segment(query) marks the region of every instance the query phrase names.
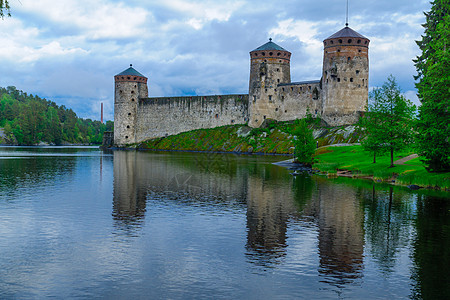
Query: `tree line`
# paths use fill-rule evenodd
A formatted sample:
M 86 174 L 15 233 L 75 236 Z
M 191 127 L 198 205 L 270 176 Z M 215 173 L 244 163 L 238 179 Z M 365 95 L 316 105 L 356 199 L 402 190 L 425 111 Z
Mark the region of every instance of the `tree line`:
M 109 131 L 113 130 L 113 122 L 109 121 L 103 124 L 99 121 L 79 118 L 73 110 L 62 105 L 58 106 L 55 102 L 40 98 L 16 89 L 13 85 L 6 88 L 0 88 L 0 127 L 2 127 L 7 140 L 12 143 L 23 145 L 33 145 L 43 142 L 56 145 L 61 145 L 66 143 L 75 144 L 101 144 L 104 131 Z

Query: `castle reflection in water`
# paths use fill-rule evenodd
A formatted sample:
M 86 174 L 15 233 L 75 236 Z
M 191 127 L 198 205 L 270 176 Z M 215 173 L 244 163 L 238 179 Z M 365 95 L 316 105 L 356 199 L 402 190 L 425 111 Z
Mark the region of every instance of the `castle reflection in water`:
M 232 207 L 246 211 L 247 234 L 246 253 L 248 262 L 260 266 L 274 267 L 282 263 L 289 245 L 288 232 L 293 223 L 316 228 L 317 239 L 318 271 L 324 282 L 337 286 L 353 282 L 362 276 L 364 243 L 364 211 L 354 188 L 331 183 L 324 179 L 312 179 L 308 177 L 292 178 L 283 168 L 267 163 L 254 163 L 259 157 L 234 157 L 218 154 L 175 154 L 169 153 L 153 154 L 131 151 L 114 151 L 114 175 L 113 216 L 117 227 L 129 234 L 135 234 L 144 218 L 151 218 L 151 212 L 146 212 L 149 200 L 156 201 L 171 198 L 176 199 L 186 205 L 198 205 L 202 202 L 210 201 L 219 202 L 224 206 Z

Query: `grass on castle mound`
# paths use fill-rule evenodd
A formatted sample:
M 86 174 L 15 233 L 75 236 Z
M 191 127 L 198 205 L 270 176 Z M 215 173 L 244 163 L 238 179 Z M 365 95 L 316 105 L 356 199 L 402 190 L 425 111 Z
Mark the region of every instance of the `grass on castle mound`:
M 267 124 L 265 128 L 251 128 L 245 125 L 229 125 L 208 129 L 198 129 L 166 137 L 152 139 L 137 145 L 137 149 L 154 150 L 201 151 L 226 152 L 251 153 L 278 154 L 293 155 L 293 135 L 292 133 L 297 125 L 293 122 L 278 122 L 272 121 Z M 345 126 L 330 128 L 326 128 L 316 124 L 311 124 L 310 127 L 314 129 L 319 146 L 340 143 L 353 143 L 359 141 L 360 136 L 355 130 L 355 126 Z
M 390 156 L 386 155 L 377 157 L 377 162 L 373 164 L 373 156 L 367 152 L 363 151 L 361 146 L 347 146 L 343 147 L 324 147 L 317 150 L 315 156 L 316 162 L 313 167 L 323 172 L 327 172 L 332 174 L 342 170 L 347 170 L 351 171 L 351 176 L 356 177 L 373 177 L 374 180 L 388 181 L 395 180 L 396 184 L 407 185 L 412 184 L 430 188 L 437 188 L 446 190 L 450 190 L 450 172 L 444 173 L 429 173 L 419 158 L 408 161 L 403 165 L 396 165 L 392 168 L 389 168 L 390 164 Z M 411 149 L 394 153 L 394 160 L 402 158 L 414 153 Z

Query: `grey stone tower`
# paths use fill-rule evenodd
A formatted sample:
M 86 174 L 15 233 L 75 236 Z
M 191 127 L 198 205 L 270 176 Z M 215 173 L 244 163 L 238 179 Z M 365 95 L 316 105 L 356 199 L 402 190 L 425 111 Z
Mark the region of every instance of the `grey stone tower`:
M 369 39 L 368 39 L 347 26 L 324 40 L 323 72 L 322 77 L 323 103 L 322 118 L 330 125 L 335 126 L 345 124 L 353 124 L 357 122 L 361 111 L 364 111 L 368 101 L 368 86 L 369 64 L 368 53 Z
M 124 71 L 114 76 L 115 80 L 114 114 L 114 144 L 118 146 L 123 146 L 134 143 L 136 142 L 135 138 L 137 118 L 137 112 L 139 99 L 148 97 L 147 78 L 137 71 L 130 64 L 130 67 Z
M 249 126 L 254 127 L 259 127 L 268 118 L 276 119 L 275 113 L 276 109 L 277 93 L 277 85 L 281 83 L 290 83 L 290 59 L 291 53 L 274 43 L 270 38 L 269 42 L 250 52 L 251 64 L 250 69 L 249 92 Z

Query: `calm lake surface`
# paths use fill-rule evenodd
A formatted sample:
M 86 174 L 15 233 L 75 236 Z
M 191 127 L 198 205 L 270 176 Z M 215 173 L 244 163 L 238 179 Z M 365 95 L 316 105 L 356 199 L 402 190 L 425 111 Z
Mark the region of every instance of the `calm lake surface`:
M 2 147 L 0 151 L 0 299 L 56 298 L 155 299 L 338 299 L 450 299 L 450 202 L 446 193 L 414 192 L 401 188 L 348 179 L 329 179 L 319 176 L 304 176 L 293 178 L 286 169 L 272 164 L 284 157 L 178 153 L 152 153 L 121 151 L 105 153 L 95 148 L 64 148 Z

